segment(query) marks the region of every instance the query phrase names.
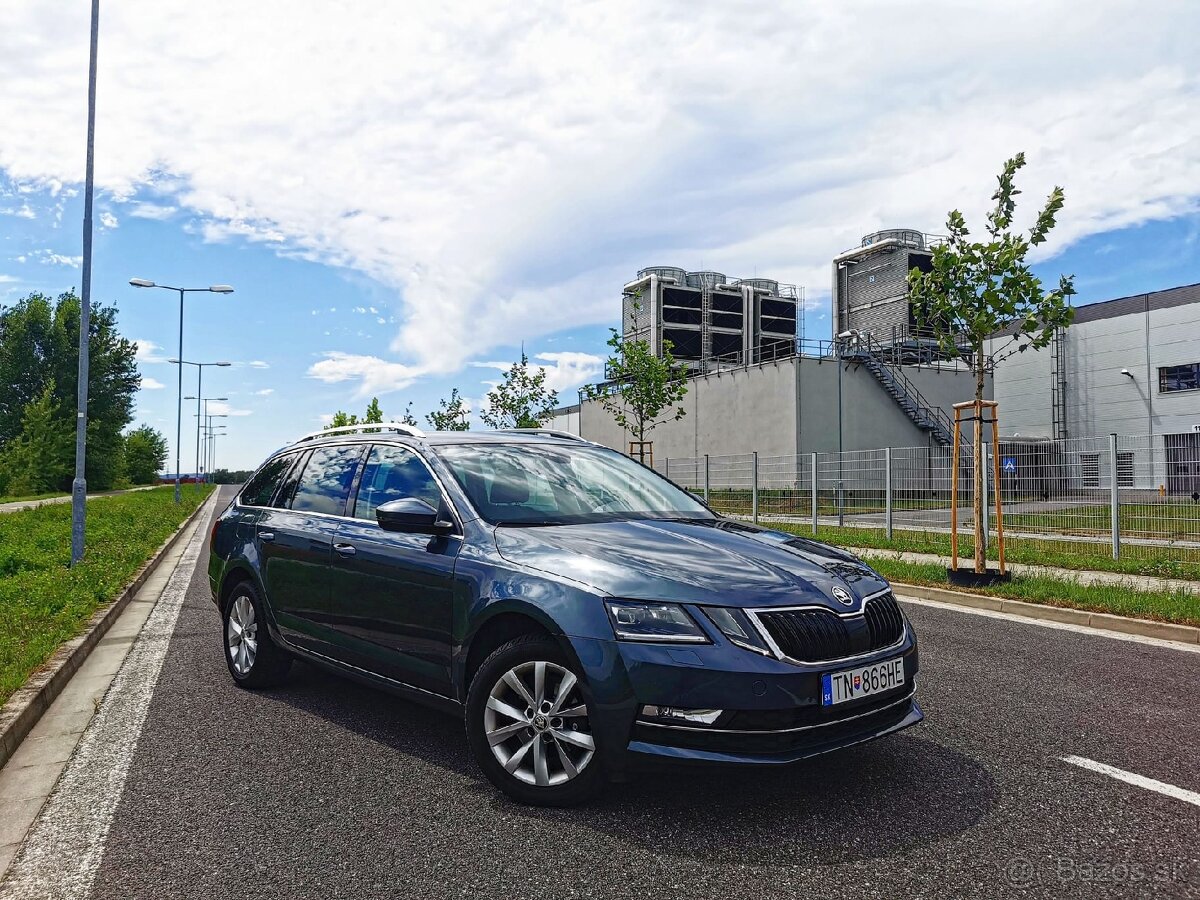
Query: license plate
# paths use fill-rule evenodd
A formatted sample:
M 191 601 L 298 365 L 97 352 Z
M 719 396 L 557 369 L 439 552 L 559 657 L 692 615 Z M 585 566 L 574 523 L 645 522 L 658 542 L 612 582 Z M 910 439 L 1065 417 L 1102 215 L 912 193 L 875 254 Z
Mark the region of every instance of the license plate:
M 881 693 L 904 686 L 904 667 L 902 657 L 835 673 L 830 673 L 822 675 L 822 705 L 828 706 Z

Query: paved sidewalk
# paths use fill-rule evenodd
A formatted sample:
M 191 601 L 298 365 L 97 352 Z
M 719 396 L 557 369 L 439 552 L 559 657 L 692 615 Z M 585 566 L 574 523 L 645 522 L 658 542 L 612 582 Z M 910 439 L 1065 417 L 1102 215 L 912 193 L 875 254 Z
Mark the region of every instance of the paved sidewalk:
M 1142 591 L 1184 591 L 1200 594 L 1200 581 L 1166 578 L 1090 570 L 1081 570 L 1013 563 L 1006 563 L 1006 569 L 1016 574 L 1052 577 L 1072 581 L 1084 585 L 1111 585 L 1127 587 Z M 861 557 L 888 559 L 909 563 L 950 565 L 950 558 L 934 554 L 845 546 L 844 549 Z M 960 557 L 960 565 L 963 560 L 970 561 L 967 557 Z M 995 560 L 989 560 L 989 565 L 995 564 Z
M 0 514 L 12 512 L 45 505 L 58 504 L 70 502 L 72 498 L 70 494 L 34 500 L 15 501 L 0 504 Z M 147 485 L 123 490 L 93 493 L 87 495 L 88 500 L 98 498 L 154 489 L 160 485 Z

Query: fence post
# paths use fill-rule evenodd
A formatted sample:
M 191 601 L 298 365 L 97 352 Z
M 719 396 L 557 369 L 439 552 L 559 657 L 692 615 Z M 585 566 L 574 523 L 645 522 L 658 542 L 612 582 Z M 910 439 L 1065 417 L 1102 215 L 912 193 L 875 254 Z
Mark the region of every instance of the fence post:
M 704 479 L 703 484 L 705 502 L 708 503 L 710 495 L 710 475 L 709 454 L 704 454 L 704 471 L 703 475 Z
M 893 539 L 893 494 L 892 471 L 892 449 L 888 446 L 885 450 L 885 519 L 886 536 L 889 541 Z
M 1117 457 L 1117 433 L 1110 433 L 1109 440 L 1110 468 L 1110 513 L 1112 556 L 1114 560 L 1119 559 L 1120 555 L 1119 493 Z
M 990 446 L 983 442 L 981 452 L 983 465 L 981 482 L 982 496 L 983 526 L 981 530 L 985 561 L 989 547 L 990 528 L 989 489 L 989 458 Z
M 666 457 L 664 463 L 664 477 L 670 480 L 670 458 Z
M 817 454 L 815 451 L 811 453 L 811 469 L 810 473 L 811 491 L 811 525 L 813 535 L 816 535 L 818 530 L 818 483 Z
M 757 523 L 759 516 L 759 491 L 758 462 L 759 456 L 757 451 L 754 451 L 752 458 L 752 521 Z

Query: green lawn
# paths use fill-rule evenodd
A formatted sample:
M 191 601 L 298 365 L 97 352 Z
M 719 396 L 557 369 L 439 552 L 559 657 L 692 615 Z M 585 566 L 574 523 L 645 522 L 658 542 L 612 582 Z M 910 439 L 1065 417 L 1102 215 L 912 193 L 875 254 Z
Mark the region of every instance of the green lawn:
M 1006 558 L 1008 562 L 1081 570 L 1094 570 L 1139 575 L 1200 580 L 1200 552 L 1174 551 L 1169 554 L 1165 548 L 1127 547 L 1121 559 L 1114 561 L 1107 546 L 1101 543 L 1087 544 L 1048 540 L 1006 538 Z M 819 526 L 815 539 L 836 545 L 950 556 L 950 537 L 949 533 L 895 530 L 893 538 L 889 541 L 882 529 Z M 765 527 L 809 537 L 813 537 L 810 525 L 767 522 Z M 974 543 L 971 534 L 960 534 L 959 557 L 972 558 Z M 988 559 L 997 560 L 997 548 L 994 539 L 988 546 Z
M 1065 579 L 1042 576 L 1014 575 L 1009 583 L 989 588 L 972 589 L 968 592 L 1055 606 L 1079 609 L 1195 626 L 1200 626 L 1200 594 L 1186 591 L 1136 591 L 1122 586 L 1084 585 Z M 890 581 L 949 588 L 945 567 L 933 564 L 917 564 L 873 558 L 868 563 Z M 962 587 L 953 587 L 957 591 L 964 591 Z
M 7 699 L 61 643 L 77 635 L 95 611 L 114 598 L 149 557 L 212 490 L 185 490 L 179 507 L 173 503 L 173 487 L 167 487 L 89 500 L 87 506 L 87 544 L 84 562 L 73 569 L 69 567 L 71 514 L 70 504 L 54 504 L 0 515 L 0 703 Z

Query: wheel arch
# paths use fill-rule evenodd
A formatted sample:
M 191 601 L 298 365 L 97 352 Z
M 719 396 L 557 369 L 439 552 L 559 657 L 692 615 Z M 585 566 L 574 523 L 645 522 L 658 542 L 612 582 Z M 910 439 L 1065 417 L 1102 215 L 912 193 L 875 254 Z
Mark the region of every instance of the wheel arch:
M 555 641 L 573 662 L 578 663 L 574 650 L 558 626 L 539 609 L 531 605 L 506 603 L 497 607 L 476 628 L 467 641 L 459 658 L 459 676 L 458 680 L 460 698 L 464 703 L 472 679 L 475 673 L 491 653 L 501 646 L 517 637 L 528 634 L 542 635 Z

